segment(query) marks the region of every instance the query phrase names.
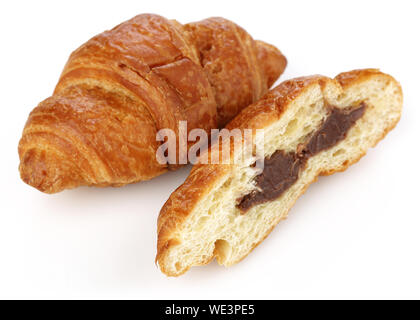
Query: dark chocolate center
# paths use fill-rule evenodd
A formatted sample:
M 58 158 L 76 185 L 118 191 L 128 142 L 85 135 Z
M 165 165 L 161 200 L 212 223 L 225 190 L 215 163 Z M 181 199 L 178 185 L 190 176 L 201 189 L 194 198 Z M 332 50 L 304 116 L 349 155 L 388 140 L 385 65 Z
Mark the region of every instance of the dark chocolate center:
M 255 177 L 256 186 L 262 191 L 255 190 L 241 198 L 236 206 L 244 213 L 255 205 L 274 200 L 279 197 L 296 182 L 302 170 L 306 165 L 308 159 L 320 152 L 328 149 L 334 146 L 345 138 L 349 130 L 364 114 L 366 107 L 365 103 L 361 103 L 357 108 L 352 107 L 343 109 L 334 107 L 330 107 L 329 115 L 318 130 L 314 132 L 305 144 L 298 146 L 298 151 L 286 153 L 282 150 L 278 150 L 270 157 L 264 158 L 264 168 L 262 173 Z

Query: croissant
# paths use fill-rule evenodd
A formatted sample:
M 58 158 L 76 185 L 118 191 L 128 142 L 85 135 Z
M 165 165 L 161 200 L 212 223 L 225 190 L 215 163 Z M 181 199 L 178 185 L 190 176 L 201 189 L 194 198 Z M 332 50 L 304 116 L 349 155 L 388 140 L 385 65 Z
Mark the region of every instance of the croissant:
M 401 116 L 403 97 L 401 86 L 394 78 L 375 69 L 365 69 L 341 73 L 333 79 L 318 75 L 287 80 L 267 93 L 263 98 L 243 110 L 225 127 L 230 130 L 260 129 L 265 131 L 262 139 L 257 137 L 255 143 L 261 146 L 264 165 L 257 171 L 253 154 L 240 161 L 234 161 L 247 145 L 243 142 L 238 149 L 230 148 L 230 162 L 226 164 L 196 164 L 187 179 L 170 197 L 162 209 L 158 221 L 157 261 L 162 271 L 169 276 L 179 276 L 194 266 L 207 264 L 215 258 L 219 264 L 229 267 L 245 258 L 251 251 L 265 239 L 280 221 L 287 218 L 288 212 L 300 196 L 321 175 L 328 175 L 345 170 L 362 157 L 395 127 Z
M 94 186 L 118 186 L 150 179 L 179 166 L 159 163 L 156 158 L 156 151 L 161 143 L 155 139 L 159 130 L 165 128 L 178 132 L 179 121 L 187 121 L 188 129 L 199 128 L 209 131 L 213 128 L 223 127 L 242 109 L 260 98 L 282 73 L 286 65 L 286 59 L 277 48 L 266 43 L 253 40 L 247 32 L 232 22 L 222 18 L 213 18 L 183 25 L 174 20 L 168 20 L 158 15 L 144 14 L 136 17 L 94 37 L 73 52 L 63 70 L 53 95 L 42 102 L 29 114 L 18 149 L 20 160 L 19 172 L 23 181 L 43 192 L 53 193 L 83 185 Z

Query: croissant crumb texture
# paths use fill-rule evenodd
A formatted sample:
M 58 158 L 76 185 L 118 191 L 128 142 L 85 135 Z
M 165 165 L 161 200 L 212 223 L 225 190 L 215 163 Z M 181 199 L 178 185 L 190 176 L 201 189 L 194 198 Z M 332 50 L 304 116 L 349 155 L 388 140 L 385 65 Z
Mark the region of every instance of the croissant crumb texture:
M 263 146 L 264 166 L 262 173 L 254 170 L 255 157 L 252 155 L 240 162 L 234 163 L 235 154 L 243 152 L 245 137 L 237 150 L 230 149 L 230 164 L 195 164 L 185 181 L 169 198 L 161 210 L 158 222 L 157 254 L 156 259 L 163 273 L 169 276 L 180 276 L 192 267 L 208 264 L 215 258 L 219 264 L 228 267 L 241 261 L 268 236 L 275 226 L 287 217 L 291 208 L 299 198 L 320 175 L 328 175 L 345 170 L 358 161 L 396 126 L 401 116 L 403 104 L 403 95 L 401 85 L 391 76 L 373 68 L 344 72 L 333 78 L 317 75 L 287 80 L 268 92 L 263 98 L 246 108 L 228 124 L 227 128 L 241 130 L 251 128 L 264 130 L 264 137 L 254 142 Z

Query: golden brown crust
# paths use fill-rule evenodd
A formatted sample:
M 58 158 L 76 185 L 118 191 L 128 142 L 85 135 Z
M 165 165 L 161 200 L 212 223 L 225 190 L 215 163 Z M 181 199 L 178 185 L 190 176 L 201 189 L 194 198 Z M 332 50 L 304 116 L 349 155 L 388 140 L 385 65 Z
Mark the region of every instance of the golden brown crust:
M 369 77 L 378 75 L 387 77 L 391 79 L 392 79 L 392 77 L 386 74 L 382 73 L 379 69 L 375 69 L 371 68 L 372 69 L 362 69 L 354 70 L 349 72 L 345 72 L 341 73 L 334 78 L 340 83 L 340 85 L 344 88 L 350 85 L 354 85 L 355 83 L 359 83 L 364 81 Z
M 230 130 L 236 128 L 245 129 L 243 128 L 256 129 L 263 128 L 274 122 L 276 122 L 281 116 L 290 102 L 298 96 L 307 88 L 311 85 L 317 83 L 323 86 L 326 81 L 333 81 L 326 77 L 318 75 L 314 75 L 312 76 L 302 77 L 284 81 L 275 88 L 276 89 L 271 90 L 258 101 L 251 106 L 244 109 L 225 127 Z
M 287 62 L 284 56 L 278 54 L 277 48 L 260 41 L 254 41 L 247 32 L 237 25 L 222 18 L 211 18 L 198 22 L 187 24 L 186 28 L 192 33 L 192 37 L 199 51 L 202 65 L 214 90 L 218 107 L 218 123 L 221 128 L 228 122 L 244 107 L 258 100 L 269 88 L 283 71 Z
M 52 193 L 81 185 L 116 186 L 152 178 L 178 165 L 160 165 L 156 160 L 156 151 L 159 145 L 156 141 L 156 133 L 163 128 L 171 129 L 178 134 L 178 125 L 181 120 L 187 121 L 189 130 L 199 128 L 209 131 L 228 120 L 248 104 L 257 100 L 283 71 L 286 61 L 277 49 L 264 43 L 255 41 L 242 29 L 230 21 L 220 18 L 212 18 L 185 26 L 157 15 L 145 14 L 136 17 L 94 37 L 72 53 L 63 71 L 53 96 L 40 103 L 32 112 L 25 127 L 19 147 L 21 177 L 27 183 L 47 193 Z
M 339 74 L 333 79 L 319 75 L 297 78 L 285 81 L 270 91 L 258 101 L 241 111 L 226 127 L 230 130 L 236 128 L 243 129 L 247 128 L 251 129 L 264 128 L 277 121 L 289 106 L 289 104 L 313 84 L 318 84 L 323 88 L 328 81 L 338 82 L 343 88 L 355 85 L 375 76 L 385 77 L 397 83 L 391 76 L 374 69 L 367 69 L 363 70 L 356 70 Z M 168 270 L 162 262 L 170 247 L 177 244 L 176 235 L 177 227 L 182 224 L 198 202 L 202 199 L 217 181 L 229 172 L 229 165 L 195 165 L 186 180 L 170 197 L 161 210 L 158 220 L 158 236 L 156 260 L 164 273 L 170 276 L 178 276 L 185 272 L 189 269 L 181 270 L 180 274 L 172 274 L 172 270 Z M 351 162 L 343 163 L 341 167 L 335 170 L 318 173 L 322 175 L 329 175 L 339 171 L 344 171 L 352 164 L 357 162 L 365 154 L 361 154 L 359 158 L 355 159 Z M 383 136 L 375 142 L 378 143 L 398 123 L 398 119 L 384 130 Z M 197 264 L 205 264 L 210 262 L 216 257 L 214 256 Z M 261 240 L 253 248 L 262 242 L 270 234 L 271 228 Z M 399 94 L 402 98 L 402 90 L 398 83 Z M 304 193 L 310 184 L 308 184 L 300 194 Z M 319 177 L 315 177 L 314 182 Z

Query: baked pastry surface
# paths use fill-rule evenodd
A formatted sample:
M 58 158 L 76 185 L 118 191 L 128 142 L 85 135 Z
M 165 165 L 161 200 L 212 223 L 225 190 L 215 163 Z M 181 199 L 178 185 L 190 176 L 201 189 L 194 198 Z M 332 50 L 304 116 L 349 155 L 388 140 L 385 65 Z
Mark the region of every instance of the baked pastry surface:
M 179 121 L 187 121 L 189 130 L 199 128 L 206 130 L 223 126 L 242 109 L 262 96 L 285 69 L 286 59 L 277 48 L 263 42 L 253 40 L 247 32 L 232 22 L 222 18 L 212 18 L 184 25 L 157 15 L 143 14 L 136 17 L 94 37 L 72 53 L 62 73 L 53 95 L 39 104 L 30 114 L 19 143 L 20 173 L 24 182 L 46 193 L 53 193 L 83 185 L 96 186 L 117 186 L 153 178 L 170 169 L 176 169 L 178 165 L 160 164 L 156 158 L 156 151 L 160 144 L 155 138 L 159 129 L 170 129 L 178 134 Z
M 187 179 L 170 197 L 162 209 L 158 221 L 157 261 L 162 271 L 169 276 L 178 276 L 186 272 L 190 267 L 206 264 L 216 258 L 220 265 L 230 266 L 242 260 L 262 241 L 281 220 L 286 218 L 289 210 L 298 198 L 319 175 L 327 175 L 344 170 L 361 158 L 369 148 L 373 147 L 398 123 L 402 108 L 402 89 L 394 78 L 375 69 L 366 69 L 341 73 L 333 79 L 322 76 L 303 77 L 286 81 L 267 93 L 263 98 L 246 108 L 227 125 L 227 129 L 264 129 L 264 139 L 255 139 L 253 147 L 264 145 L 264 169 L 259 171 L 255 167 L 256 158 L 251 156 L 239 162 L 234 161 L 242 151 L 243 147 L 231 150 L 229 164 L 196 164 Z M 231 146 L 233 141 L 227 141 Z

